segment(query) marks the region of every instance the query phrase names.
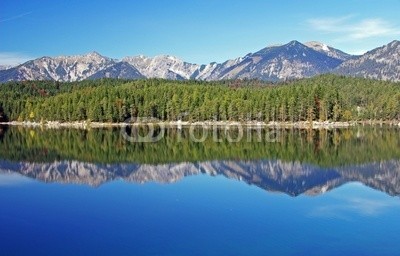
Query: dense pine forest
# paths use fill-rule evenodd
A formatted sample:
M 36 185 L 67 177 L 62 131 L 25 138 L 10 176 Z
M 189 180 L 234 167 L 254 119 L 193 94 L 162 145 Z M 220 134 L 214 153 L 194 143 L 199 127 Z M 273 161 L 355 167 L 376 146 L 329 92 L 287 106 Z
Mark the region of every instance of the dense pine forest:
M 0 85 L 0 121 L 60 121 L 64 122 L 73 121 L 121 122 L 131 117 L 151 117 L 166 121 L 203 121 L 207 120 L 224 121 L 250 121 L 254 120 L 267 122 L 329 121 L 372 120 L 400 120 L 400 84 L 388 82 L 330 75 L 323 75 L 317 77 L 276 84 L 271 84 L 258 81 L 222 81 L 214 82 L 192 81 L 174 81 L 155 79 L 129 81 L 109 79 L 93 80 L 71 83 L 63 83 L 51 81 L 39 81 L 11 82 Z

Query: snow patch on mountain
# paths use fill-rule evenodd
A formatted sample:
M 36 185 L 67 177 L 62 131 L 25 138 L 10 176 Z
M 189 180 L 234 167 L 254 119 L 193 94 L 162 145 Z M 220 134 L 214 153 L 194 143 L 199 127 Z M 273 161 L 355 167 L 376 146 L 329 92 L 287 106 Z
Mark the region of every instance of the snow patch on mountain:
M 8 65 L 0 65 L 0 71 L 3 70 L 7 70 L 12 68 L 14 66 Z
M 181 78 L 186 79 L 190 79 L 194 73 L 200 66 L 196 64 L 191 64 L 183 61 L 175 57 L 168 55 L 160 55 L 152 58 L 143 56 L 127 57 L 122 60 L 130 64 L 136 68 L 142 74 L 148 78 L 155 78 L 174 79 Z
M 326 44 L 315 41 L 310 41 L 312 42 L 306 42 L 305 45 L 310 48 L 314 49 L 314 50 L 325 54 L 330 57 L 338 59 L 344 61 L 349 60 L 352 56 L 349 54 L 345 53 Z

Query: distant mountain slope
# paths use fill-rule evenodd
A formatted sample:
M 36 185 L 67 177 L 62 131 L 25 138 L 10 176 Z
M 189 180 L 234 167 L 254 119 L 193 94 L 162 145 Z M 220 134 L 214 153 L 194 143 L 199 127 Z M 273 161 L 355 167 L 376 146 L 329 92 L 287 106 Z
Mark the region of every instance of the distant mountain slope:
M 148 78 L 155 78 L 174 79 L 178 80 L 191 79 L 193 74 L 198 70 L 200 66 L 196 64 L 187 63 L 173 56 L 165 55 L 161 55 L 153 58 L 143 56 L 127 57 L 122 60 L 130 64 L 136 68 L 141 73 Z
M 84 55 L 52 57 L 44 57 L 29 61 L 16 67 L 0 67 L 0 82 L 12 81 L 33 80 L 78 81 L 86 79 L 96 79 L 108 77 L 113 78 L 127 78 L 131 79 L 144 78 L 158 78 L 178 80 L 186 80 L 190 79 L 205 80 L 244 79 L 258 79 L 270 81 L 277 81 L 309 77 L 325 73 L 335 73 L 344 75 L 395 81 L 400 81 L 400 41 L 394 41 L 387 45 L 373 50 L 361 56 L 353 56 L 320 42 L 310 42 L 303 44 L 297 41 L 292 41 L 287 44 L 267 47 L 257 52 L 221 63 L 213 63 L 202 65 L 189 63 L 169 55 L 162 55 L 154 57 L 137 56 L 124 58 L 120 61 L 105 57 L 95 52 Z
M 330 57 L 338 59 L 344 61 L 346 61 L 353 57 L 353 56 L 344 52 L 327 45 L 326 44 L 314 41 L 309 42 L 305 43 L 306 46 L 311 48 L 317 51 L 327 55 Z
M 245 79 L 243 78 L 269 80 L 274 81 L 291 79 L 309 77 L 319 74 L 328 72 L 342 63 L 339 59 L 333 58 L 323 53 L 317 51 L 304 45 L 297 41 L 292 41 L 287 44 L 280 46 L 267 47 L 253 54 L 249 54 L 243 58 L 243 60 L 236 64 L 226 69 L 218 79 Z
M 0 72 L 2 70 L 6 70 L 11 68 L 14 66 L 8 65 L 0 65 Z
M 61 56 L 53 58 L 49 57 L 44 57 L 29 61 L 16 67 L 6 70 L 0 71 L 0 81 L 2 82 L 16 80 L 18 81 L 23 80 L 44 80 L 67 81 L 78 81 L 86 79 L 101 70 L 107 68 L 116 63 L 115 61 L 109 58 L 102 56 L 96 52 L 93 52 L 85 55 L 67 56 Z
M 126 62 L 118 62 L 113 65 L 101 70 L 87 78 L 90 79 L 110 78 L 129 79 L 138 79 L 145 78 L 135 67 Z
M 380 47 L 368 52 L 363 55 L 353 59 L 351 59 L 343 63 L 337 68 L 334 71 L 335 73 L 345 75 L 362 77 L 383 80 L 400 81 L 400 41 L 395 40 L 387 45 Z

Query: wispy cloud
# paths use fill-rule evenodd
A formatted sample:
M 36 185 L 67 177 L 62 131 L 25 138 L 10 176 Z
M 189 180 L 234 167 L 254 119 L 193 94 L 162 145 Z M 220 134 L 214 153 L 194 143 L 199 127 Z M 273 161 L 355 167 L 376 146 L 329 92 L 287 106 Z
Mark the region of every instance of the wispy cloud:
M 355 15 L 347 15 L 349 16 L 337 17 L 331 17 L 311 19 L 307 20 L 308 25 L 313 29 L 327 34 L 331 34 L 336 35 L 338 40 L 343 41 L 356 40 L 360 40 L 368 38 L 385 37 L 394 37 L 400 35 L 400 27 L 385 20 L 380 18 L 376 18 L 357 20 Z
M 0 23 L 14 20 L 19 19 L 25 16 L 29 15 L 33 13 L 32 11 L 24 13 L 23 13 L 13 16 L 5 18 L 0 18 Z
M 346 198 L 343 202 L 330 205 L 315 207 L 317 208 L 313 209 L 310 215 L 316 217 L 333 218 L 346 219 L 344 220 L 350 219 L 352 215 L 357 214 L 357 215 L 368 216 L 372 217 L 377 216 L 392 208 L 400 208 L 400 202 L 392 200 L 386 200 L 370 199 L 358 197 Z
M 33 57 L 27 55 L 22 53 L 14 52 L 0 52 L 0 65 L 15 66 L 23 63 L 31 59 L 33 59 Z

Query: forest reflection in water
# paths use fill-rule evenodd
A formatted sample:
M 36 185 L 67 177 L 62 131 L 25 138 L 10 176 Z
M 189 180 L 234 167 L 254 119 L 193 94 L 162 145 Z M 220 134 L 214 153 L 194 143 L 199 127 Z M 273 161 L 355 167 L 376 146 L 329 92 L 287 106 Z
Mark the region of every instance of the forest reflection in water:
M 205 173 L 212 175 L 222 175 L 229 178 L 237 179 L 270 191 L 279 191 L 294 196 L 302 194 L 319 194 L 348 182 L 356 181 L 392 195 L 400 195 L 400 134 L 398 128 L 384 127 L 358 127 L 346 129 L 319 130 L 289 129 L 274 130 L 268 129 L 246 131 L 246 137 L 233 143 L 231 139 L 240 137 L 236 129 L 206 131 L 210 136 L 204 136 L 205 132 L 201 129 L 185 129 L 168 128 L 163 131 L 163 136 L 159 141 L 152 143 L 127 142 L 119 129 L 95 129 L 89 130 L 67 129 L 50 130 L 44 129 L 30 129 L 18 127 L 2 127 L 0 134 L 0 166 L 1 170 L 16 172 L 29 177 L 48 182 L 80 183 L 98 186 L 106 182 L 118 179 L 141 183 L 149 181 L 168 183 L 190 176 Z M 205 139 L 201 142 L 192 140 L 193 136 Z

